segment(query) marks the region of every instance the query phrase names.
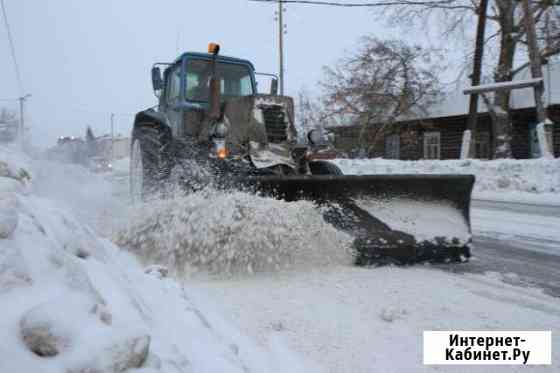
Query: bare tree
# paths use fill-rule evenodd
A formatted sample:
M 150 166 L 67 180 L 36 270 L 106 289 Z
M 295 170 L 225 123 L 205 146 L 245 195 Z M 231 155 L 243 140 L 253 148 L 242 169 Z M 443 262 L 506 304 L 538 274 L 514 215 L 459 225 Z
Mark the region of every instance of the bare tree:
M 298 134 L 298 140 L 305 143 L 305 139 L 308 132 L 313 129 L 322 129 L 326 123 L 325 122 L 326 119 L 324 111 L 319 101 L 313 97 L 307 89 L 303 88 L 298 93 L 296 104 L 297 111 L 296 114 L 296 126 Z
M 333 68 L 325 68 L 325 79 L 320 83 L 324 90 L 323 105 L 325 116 L 338 123 L 350 122 L 361 124 L 360 146 L 367 151 L 375 144 L 381 134 L 398 119 L 404 119 L 426 115 L 426 109 L 438 99 L 440 88 L 438 78 L 439 69 L 433 59 L 434 51 L 424 49 L 418 46 L 409 46 L 401 41 L 393 40 L 382 40 L 372 37 L 361 38 L 360 46 L 355 54 L 344 58 Z
M 498 52 L 497 59 L 494 64 L 494 82 L 501 82 L 511 81 L 518 74 L 527 68 L 530 64 L 526 63 L 515 66 L 516 57 L 525 53 L 518 53 L 527 47 L 527 36 L 524 17 L 519 0 L 494 0 L 488 10 L 487 18 L 494 23 L 494 32 L 486 38 L 486 43 L 495 43 Z M 414 19 L 421 19 L 426 20 L 437 15 L 444 17 L 446 21 L 442 23 L 443 27 L 442 31 L 447 36 L 451 36 L 465 29 L 466 24 L 474 24 L 472 17 L 476 17 L 479 12 L 479 0 L 450 0 L 437 3 L 428 1 L 400 0 L 395 2 L 389 2 L 386 9 L 390 10 L 392 19 L 401 21 Z M 512 158 L 511 142 L 513 130 L 510 115 L 510 91 L 500 91 L 495 93 L 492 99 L 486 97 L 485 100 L 493 120 L 492 133 L 494 153 L 495 158 Z M 558 12 L 554 1 L 548 0 L 534 0 L 531 11 L 540 31 L 539 40 L 541 40 L 539 54 L 543 60 L 560 53 L 560 31 L 558 27 Z M 549 20 L 548 27 L 544 27 L 545 18 Z M 554 21 L 550 22 L 551 17 Z

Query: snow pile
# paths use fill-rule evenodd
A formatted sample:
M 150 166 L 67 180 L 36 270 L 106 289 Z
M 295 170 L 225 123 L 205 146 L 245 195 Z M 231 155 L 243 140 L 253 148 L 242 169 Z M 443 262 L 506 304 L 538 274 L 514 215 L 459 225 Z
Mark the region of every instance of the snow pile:
M 0 163 L 2 171 L 0 178 L 0 286 L 0 372 L 86 373 L 157 372 L 205 372 L 288 371 L 293 366 L 296 371 L 307 371 L 299 359 L 286 351 L 255 346 L 210 309 L 203 311 L 190 298 L 187 289 L 167 277 L 166 268 L 153 266 L 144 271 L 135 259 L 109 242 L 100 238 L 71 214 L 59 208 L 59 203 L 37 196 L 34 172 L 20 172 L 22 165 L 37 170 L 39 164 L 18 153 L 12 148 L 0 148 Z
M 23 169 L 18 169 L 20 164 L 29 164 L 30 160 L 20 157 L 20 162 L 3 162 L 13 172 L 6 172 L 0 178 L 0 199 L 3 205 L 1 215 L 12 217 L 13 224 L 4 230 L 0 242 L 0 306 L 3 311 L 0 326 L 2 343 L 1 352 L 10 359 L 2 358 L 2 371 L 14 371 L 81 372 L 85 371 L 114 372 L 143 367 L 147 359 L 150 341 L 149 335 L 124 319 L 114 322 L 106 300 L 94 285 L 88 271 L 88 265 L 105 262 L 108 256 L 105 246 L 86 228 L 80 225 L 69 215 L 47 202 L 32 195 L 29 176 L 24 180 L 16 175 L 30 174 Z M 18 155 L 11 149 L 11 161 Z
M 476 182 L 474 190 L 474 198 L 548 203 L 552 202 L 560 204 L 560 159 L 514 160 L 509 159 L 488 161 L 478 160 L 429 160 L 409 161 L 389 160 L 379 158 L 362 160 L 344 159 L 338 159 L 334 161 L 342 170 L 346 174 L 366 175 L 372 174 L 472 174 L 476 176 Z
M 332 264 L 350 263 L 352 259 L 350 252 L 351 238 L 324 222 L 321 211 L 310 202 L 302 201 L 289 203 L 238 191 L 228 192 L 207 189 L 190 195 L 152 201 L 140 206 L 132 212 L 129 226 L 117 235 L 117 242 L 151 263 L 156 262 L 173 268 L 179 273 L 188 275 L 200 271 L 213 274 L 227 274 L 263 272 L 305 266 L 320 266 Z

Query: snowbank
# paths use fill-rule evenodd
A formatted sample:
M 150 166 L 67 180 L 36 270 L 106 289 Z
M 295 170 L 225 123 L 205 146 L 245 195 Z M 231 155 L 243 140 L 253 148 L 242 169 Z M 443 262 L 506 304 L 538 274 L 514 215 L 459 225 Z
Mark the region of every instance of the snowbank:
M 497 160 L 493 161 L 471 160 L 455 160 L 435 161 L 431 160 L 409 161 L 386 160 L 380 158 L 363 160 L 339 159 L 334 161 L 342 170 L 346 174 L 364 175 L 369 174 L 472 174 L 476 176 L 476 181 L 473 198 L 482 199 L 542 204 L 555 204 L 560 205 L 560 159 L 542 160 Z
M 0 178 L 0 215 L 15 217 L 15 223 L 4 225 L 5 231 L 0 240 L 0 368 L 0 372 L 81 372 L 115 373 L 120 372 L 227 372 L 307 370 L 299 358 L 288 352 L 255 345 L 211 310 L 202 310 L 190 299 L 189 289 L 166 277 L 164 271 L 145 270 L 133 257 L 97 235 L 55 200 L 38 196 L 33 171 L 27 172 L 32 178 L 21 178 L 23 166 L 36 171 L 39 164 L 18 153 L 14 148 L 0 148 L 0 163 L 5 171 Z

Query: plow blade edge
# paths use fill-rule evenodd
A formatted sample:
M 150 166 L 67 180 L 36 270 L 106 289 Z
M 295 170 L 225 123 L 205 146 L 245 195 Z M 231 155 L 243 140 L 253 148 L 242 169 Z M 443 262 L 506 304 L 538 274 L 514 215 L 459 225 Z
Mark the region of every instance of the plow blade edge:
M 470 209 L 471 195 L 475 179 L 473 175 L 370 175 L 366 176 L 340 175 L 314 175 L 312 176 L 265 176 L 251 177 L 247 180 L 258 192 L 288 201 L 311 200 L 324 207 L 324 219 L 339 229 L 347 232 L 354 236 L 354 246 L 356 250 L 358 264 L 367 264 L 388 261 L 402 263 L 408 263 L 426 260 L 464 259 L 470 256 L 469 248 L 471 240 Z

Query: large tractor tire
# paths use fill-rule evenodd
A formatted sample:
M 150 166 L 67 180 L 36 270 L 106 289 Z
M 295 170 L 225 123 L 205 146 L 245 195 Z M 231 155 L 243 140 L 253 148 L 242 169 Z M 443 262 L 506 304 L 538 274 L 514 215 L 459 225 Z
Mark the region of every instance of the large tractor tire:
M 343 173 L 338 166 L 332 163 L 325 161 L 315 161 L 309 163 L 309 167 L 312 175 L 343 175 Z
M 130 172 L 130 191 L 133 202 L 139 202 L 156 193 L 161 187 L 163 182 L 169 177 L 171 166 L 171 162 L 170 147 L 171 139 L 167 132 L 159 128 L 152 126 L 144 125 L 136 128 L 133 133 L 131 149 Z

